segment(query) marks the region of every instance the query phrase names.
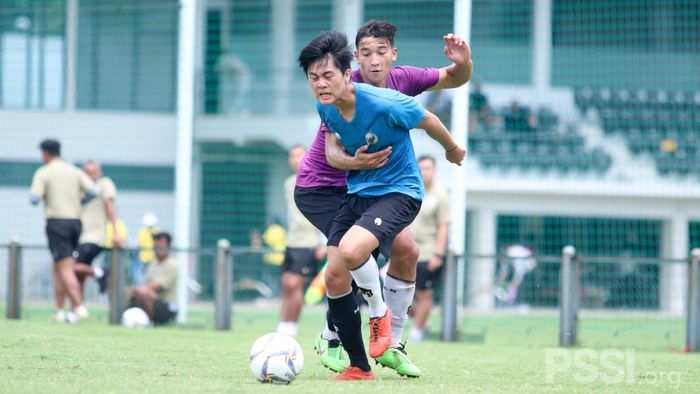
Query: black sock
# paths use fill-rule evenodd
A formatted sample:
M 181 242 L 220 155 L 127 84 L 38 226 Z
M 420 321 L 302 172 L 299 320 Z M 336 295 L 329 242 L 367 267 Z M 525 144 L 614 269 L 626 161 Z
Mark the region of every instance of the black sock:
M 333 332 L 336 332 L 335 325 L 334 327 L 331 311 L 329 306 L 329 309 L 327 310 L 326 319 L 326 324 L 328 329 Z
M 329 311 L 333 320 L 333 324 L 337 327 L 337 331 L 341 342 L 349 357 L 351 366 L 357 367 L 365 371 L 371 370 L 366 354 L 362 337 L 361 323 L 361 317 L 358 306 L 355 299 L 354 293 L 350 293 L 337 299 L 328 298 Z

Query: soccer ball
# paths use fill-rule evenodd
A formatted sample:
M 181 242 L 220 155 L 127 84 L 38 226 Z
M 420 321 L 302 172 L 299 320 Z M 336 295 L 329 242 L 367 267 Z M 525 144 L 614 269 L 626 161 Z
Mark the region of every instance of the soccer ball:
M 135 306 L 124 311 L 121 319 L 122 325 L 128 328 L 144 328 L 152 326 L 150 319 L 144 310 Z
M 251 372 L 256 379 L 263 383 L 288 384 L 294 381 L 303 368 L 304 360 L 303 353 L 301 348 L 295 339 L 287 335 L 276 333 L 269 333 L 256 340 L 251 349 L 249 359 Z

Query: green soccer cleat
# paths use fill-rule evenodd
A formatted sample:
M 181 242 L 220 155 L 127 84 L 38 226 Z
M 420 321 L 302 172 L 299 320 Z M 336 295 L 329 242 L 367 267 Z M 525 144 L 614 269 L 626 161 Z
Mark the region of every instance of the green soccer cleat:
M 421 376 L 421 371 L 408 357 L 404 348 L 404 344 L 400 344 L 398 348 L 391 347 L 379 357 L 374 359 L 376 363 L 394 370 L 400 375 L 412 378 L 416 378 Z
M 315 341 L 314 348 L 321 357 L 321 364 L 332 371 L 340 373 L 344 371 L 349 365 L 349 361 L 345 355 L 339 340 L 326 340 L 319 335 Z

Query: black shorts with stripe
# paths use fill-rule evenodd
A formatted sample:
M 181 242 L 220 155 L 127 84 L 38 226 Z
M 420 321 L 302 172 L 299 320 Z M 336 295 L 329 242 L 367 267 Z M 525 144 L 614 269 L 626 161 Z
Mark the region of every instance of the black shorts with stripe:
M 355 194 L 348 194 L 334 219 L 328 242 L 328 246 L 338 246 L 345 233 L 354 225 L 359 225 L 373 234 L 379 241 L 379 249 L 381 254 L 388 259 L 391 253 L 393 242 L 396 236 L 416 218 L 421 206 L 421 201 L 401 193 L 390 193 L 382 196 L 372 197 L 362 197 Z

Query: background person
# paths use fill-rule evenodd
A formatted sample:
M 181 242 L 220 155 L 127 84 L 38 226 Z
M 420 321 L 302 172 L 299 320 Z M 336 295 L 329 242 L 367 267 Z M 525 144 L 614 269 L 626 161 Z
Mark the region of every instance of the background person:
M 433 290 L 440 281 L 447 243 L 450 219 L 450 204 L 448 192 L 435 182 L 435 161 L 433 157 L 425 155 L 418 158 L 418 162 L 425 187 L 425 196 L 419 213 L 410 228 L 415 240 L 419 246 L 420 254 L 417 267 L 416 294 L 416 299 L 412 307 L 414 321 L 414 325 L 409 334 L 409 339 L 413 341 L 421 341 L 428 328 L 427 324 L 433 305 Z
M 155 259 L 153 236 L 161 231 L 158 226 L 158 218 L 153 212 L 145 212 L 142 217 L 142 226 L 138 231 L 137 237 L 138 249 L 138 253 L 133 254 L 131 260 L 129 270 L 129 274 L 131 278 L 131 283 L 135 285 L 143 283 L 146 269 Z
M 101 252 L 105 246 L 108 225 L 112 228 L 112 244 L 114 248 L 121 248 L 123 242 L 117 229 L 115 201 L 117 192 L 115 184 L 110 178 L 103 176 L 100 164 L 90 160 L 83 164 L 83 170 L 95 183 L 99 191 L 99 197 L 87 202 L 83 207 L 81 216 L 82 230 L 75 256 L 76 260 L 75 270 L 80 286 L 81 295 L 84 296 L 84 283 L 86 277 L 93 276 L 98 282 L 100 292 L 104 293 L 107 287 L 108 270 L 98 266 L 92 267 L 92 262 Z
M 126 289 L 125 294 L 127 308 L 136 307 L 143 309 L 155 326 L 166 324 L 175 318 L 178 309 L 176 302 L 177 293 L 178 271 L 177 262 L 169 253 L 172 239 L 169 233 L 162 232 L 154 235 L 154 248 L 156 260 L 148 266 L 146 282 Z
M 301 213 L 294 202 L 294 188 L 296 181 L 296 175 L 300 164 L 306 152 L 306 148 L 297 144 L 289 150 L 288 158 L 293 174 L 286 179 L 284 186 L 288 217 L 287 245 L 284 256 L 284 261 L 282 266 L 281 285 L 280 321 L 278 325 L 277 331 L 295 337 L 298 333 L 298 321 L 304 302 L 304 296 L 303 291 L 306 280 L 313 278 L 317 271 L 319 262 L 325 257 L 326 248 L 322 246 L 321 234 Z
M 83 303 L 78 280 L 74 271 L 75 260 L 73 254 L 78 244 L 82 226 L 80 220 L 81 210 L 81 196 L 85 196 L 84 201 L 94 198 L 98 193 L 92 180 L 81 170 L 61 159 L 60 154 L 61 144 L 56 140 L 48 139 L 41 142 L 40 147 L 44 164 L 34 173 L 30 192 L 30 201 L 35 206 L 43 199 L 45 204 L 46 232 L 50 250 L 54 263 L 52 268 L 55 294 L 56 310 L 52 320 L 59 322 L 67 321 L 71 323 L 87 318 L 89 314 Z M 72 309 L 65 315 L 63 311 L 64 294 L 68 296 Z

